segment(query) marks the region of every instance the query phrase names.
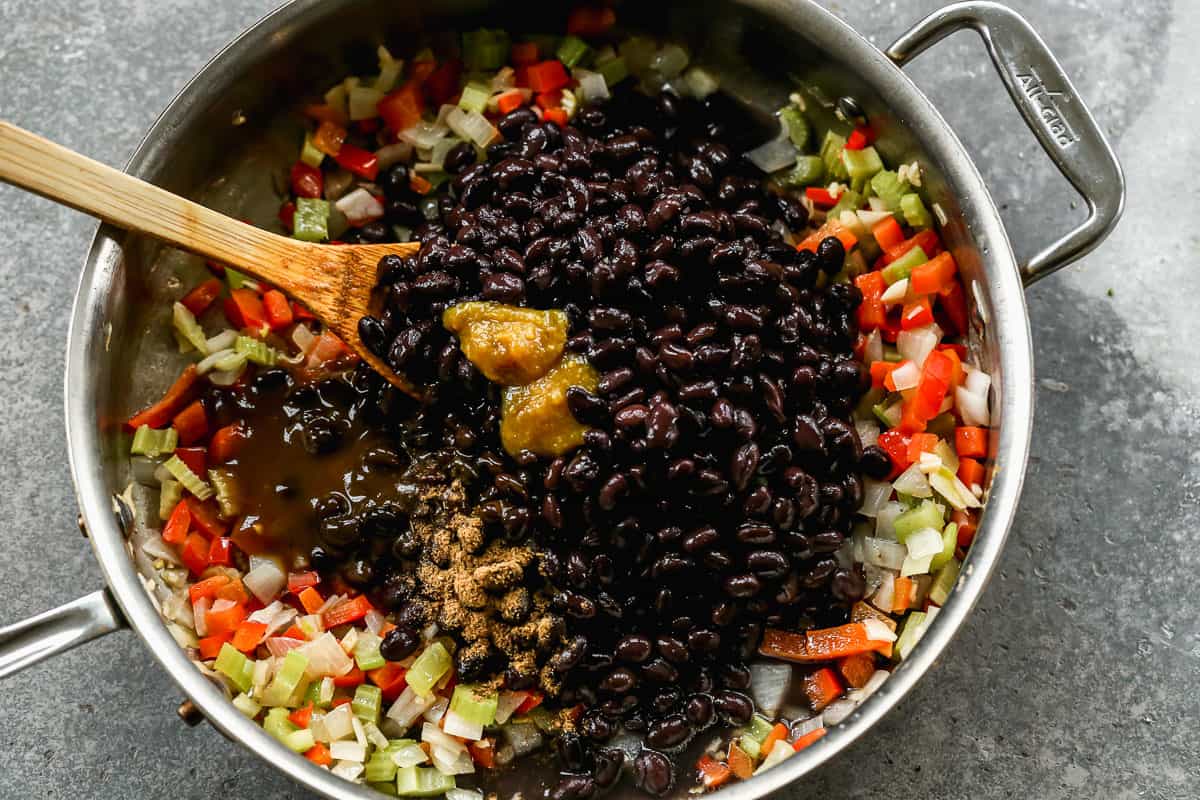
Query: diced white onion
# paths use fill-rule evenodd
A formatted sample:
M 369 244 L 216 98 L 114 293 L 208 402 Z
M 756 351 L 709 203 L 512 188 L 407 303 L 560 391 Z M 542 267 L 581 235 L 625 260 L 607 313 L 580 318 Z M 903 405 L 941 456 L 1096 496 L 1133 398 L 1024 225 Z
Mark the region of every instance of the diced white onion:
M 864 700 L 874 694 L 886 681 L 890 676 L 891 673 L 885 670 L 876 670 L 865 685 L 854 692 L 856 696 Z M 936 613 L 932 608 L 927 619 Z
M 833 702 L 823 710 L 823 717 L 826 725 L 835 725 L 839 723 L 849 716 L 856 709 L 858 705 L 854 700 L 847 698 L 842 698 Z
M 907 295 L 909 286 L 909 279 L 904 278 L 890 285 L 883 293 L 880 298 L 885 305 L 893 305 L 902 302 Z
M 869 229 L 894 215 L 886 210 L 873 210 L 858 210 L 856 213 L 861 224 Z
M 349 781 L 355 781 L 363 772 L 365 768 L 362 763 L 351 761 L 340 761 L 331 768 L 331 773 Z
M 867 617 L 863 622 L 866 631 L 867 639 L 871 641 L 880 641 L 890 643 L 896 641 L 897 637 L 894 631 L 886 624 L 882 620 L 871 617 Z
M 394 763 L 403 768 L 419 765 L 428 761 L 428 756 L 422 748 L 415 744 L 411 744 L 400 748 L 391 756 Z
M 272 657 L 256 661 L 252 676 L 252 692 L 253 696 L 257 697 L 261 696 L 272 674 L 276 659 Z
M 898 334 L 896 346 L 902 357 L 911 360 L 919 367 L 923 366 L 925 360 L 940 341 L 943 333 L 935 322 L 920 328 L 906 331 L 902 331 Z
M 888 209 L 885 201 L 877 196 L 873 196 L 868 199 L 868 205 L 872 211 L 885 211 Z
M 825 722 L 822 714 L 817 714 L 816 716 L 793 723 L 792 730 L 795 738 L 801 737 L 807 734 L 825 727 Z
M 934 555 L 942 551 L 942 539 L 940 531 L 931 528 L 923 528 L 909 536 L 905 543 L 910 557 L 915 559 L 919 559 Z
M 411 686 L 407 686 L 403 692 L 387 712 L 387 717 L 396 722 L 399 727 L 407 729 L 427 710 L 436 703 L 436 696 L 431 693 L 429 697 L 424 698 L 416 694 Z
M 400 162 L 407 162 L 411 160 L 414 148 L 411 142 L 402 141 L 384 146 L 375 151 L 379 169 L 384 170 Z
M 352 761 L 361 763 L 366 759 L 366 747 L 356 741 L 333 741 L 330 747 L 330 754 L 334 759 Z
M 449 707 L 450 702 L 448 698 L 436 698 L 436 702 L 423 713 L 422 718 L 431 723 L 439 723 L 445 715 Z
M 443 730 L 450 735 L 474 741 L 481 739 L 483 735 L 483 725 L 470 722 L 453 711 L 447 711 L 443 719 Z
M 757 167 L 764 172 L 771 173 L 796 164 L 797 153 L 795 147 L 781 126 L 780 134 L 775 138 L 747 152 L 746 157 Z
M 381 203 L 366 190 L 360 187 L 349 193 L 337 201 L 335 205 L 353 225 L 380 218 L 384 215 L 384 209 Z
M 446 750 L 451 753 L 466 752 L 465 745 L 453 738 L 433 723 L 426 722 L 422 724 L 421 740 L 435 746 Z
M 750 665 L 751 678 L 749 691 L 758 709 L 772 719 L 776 717 L 789 689 L 793 675 L 793 669 L 790 664 L 772 661 L 755 662 Z
M 265 640 L 265 645 L 272 656 L 282 657 L 292 650 L 302 647 L 305 643 L 304 641 L 295 639 L 288 637 L 270 637 Z
M 383 627 L 386 623 L 386 619 L 381 613 L 373 609 L 364 616 L 364 623 L 370 632 L 378 636 Z
M 495 722 L 500 725 L 505 724 L 515 711 L 528 697 L 528 693 L 519 691 L 508 691 L 506 690 L 499 693 L 497 704 L 497 709 L 495 715 Z
M 538 749 L 542 744 L 544 740 L 537 726 L 531 723 L 512 723 L 504 726 L 501 731 L 512 748 L 516 757 L 521 757 Z
M 891 482 L 879 481 L 868 478 L 863 478 L 863 500 L 858 513 L 874 519 L 887 502 L 891 495 L 893 488 Z
M 905 506 L 897 501 L 891 501 L 881 508 L 876 517 L 875 536 L 882 539 L 895 540 L 896 536 L 894 526 L 895 519 L 905 511 Z
M 878 361 L 883 360 L 884 356 L 883 343 L 879 329 L 874 329 L 867 337 L 864 349 L 864 361 L 868 364 Z
M 576 68 L 572 73 L 579 83 L 578 92 L 583 103 L 592 104 L 608 99 L 610 95 L 605 79 L 601 73 Z
M 214 353 L 218 351 L 233 348 L 234 344 L 237 340 L 238 332 L 231 329 L 227 329 L 206 340 L 209 353 Z
M 420 121 L 413 126 L 400 132 L 398 136 L 400 140 L 408 142 L 418 149 L 431 149 L 447 132 L 447 127 L 443 124 Z
M 330 743 L 348 739 L 353 736 L 353 716 L 350 704 L 341 704 L 323 717 L 323 720 Z
M 356 715 L 352 715 L 351 722 L 354 735 L 356 742 L 365 749 L 367 745 L 367 739 L 365 730 L 361 720 Z
M 893 482 L 893 486 L 897 492 L 915 497 L 926 498 L 932 496 L 932 490 L 926 477 L 921 471 L 918 464 L 913 464 L 908 468 Z
M 880 435 L 880 429 L 878 424 L 872 420 L 867 419 L 855 421 L 855 429 L 861 444 L 865 448 L 876 444 Z
M 906 548 L 898 542 L 870 537 L 866 537 L 863 542 L 863 562 L 888 569 L 899 569 L 907 554 Z
M 921 371 L 913 361 L 905 361 L 891 373 L 893 382 L 897 391 L 905 391 L 916 388 L 920 382 Z
M 367 722 L 364 727 L 367 738 L 370 743 L 377 748 L 383 749 L 389 746 L 389 740 L 379 729 L 373 722 Z
M 970 391 L 965 387 L 960 386 L 955 389 L 955 403 L 965 425 L 987 427 L 990 423 L 990 415 L 986 395 L 979 395 Z
M 309 660 L 306 673 L 310 679 L 314 679 L 326 676 L 339 676 L 350 672 L 354 665 L 353 660 L 345 653 L 337 639 L 330 632 L 325 632 L 318 638 L 305 644 L 300 650 Z
M 763 761 L 754 771 L 753 775 L 757 775 L 776 766 L 789 758 L 795 754 L 795 749 L 786 741 L 778 740 L 773 743 L 772 748 Z
M 473 142 L 480 147 L 486 147 L 499 137 L 499 132 L 483 115 L 475 111 L 466 112 L 456 107 L 447 114 L 446 122 L 452 131 L 462 138 Z
M 465 751 L 456 753 L 435 745 L 431 747 L 431 758 L 436 769 L 444 775 L 472 774 L 475 770 L 474 763 L 469 753 Z
M 882 580 L 871 601 L 875 607 L 886 613 L 891 613 L 892 608 L 895 606 L 894 600 L 895 576 L 891 571 L 884 571 Z
M 982 397 L 986 397 L 991 384 L 991 378 L 987 373 L 973 367 L 965 367 L 966 381 L 965 379 L 966 388 L 971 392 Z
M 238 362 L 236 366 L 228 369 L 214 370 L 208 373 L 208 381 L 214 385 L 225 387 L 230 386 L 237 382 L 241 377 L 246 368 L 247 360 L 244 355 L 237 354 Z
M 900 577 L 907 577 L 917 575 L 923 575 L 928 573 L 933 556 L 928 556 L 921 558 L 914 558 L 910 556 L 905 559 L 900 568 Z
M 446 800 L 483 800 L 483 793 L 479 791 L 459 788 L 455 788 L 445 792 Z
M 204 375 L 215 369 L 218 363 L 236 355 L 236 351 L 231 347 L 211 353 L 196 364 L 196 372 L 200 375 Z
M 704 99 L 719 89 L 719 81 L 706 70 L 697 66 L 688 69 L 683 75 L 683 81 L 690 95 L 698 99 Z
M 256 566 L 244 575 L 243 582 L 247 589 L 262 603 L 269 604 L 280 594 L 287 581 L 286 574 L 275 561 L 267 560 Z

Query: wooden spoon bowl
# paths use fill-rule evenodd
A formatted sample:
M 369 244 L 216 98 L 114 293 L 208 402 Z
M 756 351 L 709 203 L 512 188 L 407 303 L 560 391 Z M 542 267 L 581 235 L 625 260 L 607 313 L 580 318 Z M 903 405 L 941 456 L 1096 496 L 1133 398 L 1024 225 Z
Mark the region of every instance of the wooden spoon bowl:
M 278 288 L 308 308 L 330 330 L 391 383 L 418 400 L 425 394 L 365 346 L 358 333 L 359 320 L 377 309 L 379 302 L 374 292 L 378 276 L 377 264 L 386 255 L 410 256 L 420 248 L 417 243 L 330 246 L 309 243 L 274 234 L 229 217 L 81 155 L 13 125 L 0 121 L 0 179 L 111 223 L 233 267 Z

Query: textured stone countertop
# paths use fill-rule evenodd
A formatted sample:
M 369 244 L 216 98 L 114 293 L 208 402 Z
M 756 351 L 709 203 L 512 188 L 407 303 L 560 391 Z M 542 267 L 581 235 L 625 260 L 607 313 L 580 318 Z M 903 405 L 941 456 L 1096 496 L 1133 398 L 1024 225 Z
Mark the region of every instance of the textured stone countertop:
M 1200 695 L 1191 684 L 1200 676 L 1200 622 L 1190 596 L 1199 575 L 1200 383 L 1195 342 L 1200 341 L 1197 158 L 1200 4 L 1186 0 L 1012 0 L 1058 53 L 1118 149 L 1129 179 L 1129 213 L 1111 241 L 1079 264 L 1041 283 L 1028 294 L 1038 372 L 1036 425 L 1026 488 L 1004 557 L 979 606 L 940 662 L 884 721 L 837 759 L 779 796 L 794 798 L 1176 798 L 1200 796 Z M 301 796 L 299 789 L 206 726 L 187 728 L 174 715 L 181 694 L 133 633 L 105 638 L 6 680 L 0 698 L 0 798 L 280 798 Z M 71 294 L 95 223 L 79 214 L 0 186 L 0 364 L 0 621 L 13 622 L 98 588 L 102 580 L 88 543 L 78 535 L 62 420 L 62 364 Z M 275 4 L 273 0 L 82 0 L 0 0 L 0 116 L 112 164 L 124 162 L 160 108 L 219 47 Z M 1084 213 L 1009 105 L 977 39 L 963 34 L 917 61 L 911 72 L 961 135 L 1000 204 L 1018 253 L 1027 256 Z M 836 0 L 830 7 L 883 45 L 939 0 Z

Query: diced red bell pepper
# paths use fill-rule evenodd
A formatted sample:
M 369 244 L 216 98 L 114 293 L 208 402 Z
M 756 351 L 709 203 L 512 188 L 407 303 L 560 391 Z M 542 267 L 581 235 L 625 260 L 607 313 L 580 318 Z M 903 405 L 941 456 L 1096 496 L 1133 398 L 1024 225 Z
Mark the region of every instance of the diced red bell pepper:
M 813 202 L 818 208 L 827 209 L 833 208 L 838 202 L 838 196 L 833 195 L 826 187 L 807 187 L 805 191 L 807 198 Z
M 299 303 L 293 302 L 292 305 L 292 309 L 295 321 L 305 321 L 314 320 L 317 318 L 308 309 Z
M 218 599 L 229 600 L 238 604 L 245 605 L 251 602 L 251 597 L 243 582 L 240 578 L 235 578 L 217 588 L 215 596 Z
M 210 547 L 209 556 L 210 565 L 225 566 L 232 566 L 232 541 L 227 537 L 218 537 L 213 539 Z
M 312 587 L 308 587 L 299 592 L 297 598 L 307 613 L 312 614 L 316 613 L 324 603 L 324 599 L 318 591 Z
M 525 699 L 514 711 L 514 715 L 523 715 L 528 713 L 533 709 L 539 706 L 544 700 L 544 694 L 539 691 L 535 690 L 529 692 Z
M 314 705 L 311 701 L 292 712 L 288 717 L 290 722 L 300 728 L 308 728 L 311 722 L 314 709 Z
M 339 688 L 353 688 L 365 682 L 365 674 L 362 669 L 355 666 L 347 673 L 333 678 L 334 685 Z
M 975 536 L 977 528 L 977 516 L 971 512 L 955 510 L 951 516 L 951 521 L 958 526 L 957 537 L 958 546 L 962 548 L 966 548 L 970 546 Z
M 876 670 L 875 658 L 873 654 L 865 653 L 845 657 L 838 662 L 838 669 L 848 685 L 856 689 L 864 687 Z
M 244 653 L 252 652 L 262 640 L 267 628 L 265 623 L 258 622 L 244 621 L 237 628 L 231 641 L 232 646 Z M 306 724 L 300 727 L 307 727 Z
M 937 415 L 954 378 L 954 361 L 942 351 L 935 350 L 927 357 L 923 366 L 920 381 L 914 393 L 905 403 L 901 427 L 912 432 L 923 430 L 926 423 Z
M 891 477 L 897 476 L 911 465 L 912 461 L 908 460 L 908 448 L 910 436 L 896 429 L 891 429 L 880 434 L 877 443 L 888 455 L 893 465 L 893 472 Z
M 243 287 L 232 291 L 229 298 L 225 300 L 224 307 L 225 315 L 233 326 L 240 330 L 250 329 L 255 332 L 261 332 L 269 327 L 263 302 L 257 293 L 250 289 Z
M 219 429 L 215 432 L 209 442 L 208 454 L 212 464 L 222 464 L 234 459 L 247 437 L 240 422 L 236 422 Z
M 815 253 L 823 240 L 830 237 L 836 237 L 841 241 L 846 252 L 850 252 L 858 243 L 858 239 L 850 229 L 835 220 L 828 220 L 820 229 L 809 236 L 797 245 L 798 250 L 807 250 Z
M 468 743 L 468 748 L 474 762 L 485 769 L 492 769 L 495 765 L 495 748 L 492 739 L 485 739 Z
M 827 729 L 823 727 L 811 731 L 797 738 L 793 745 L 794 751 L 799 751 L 808 747 L 826 735 Z
M 210 538 L 214 538 L 224 535 L 228 528 L 227 524 L 220 519 L 219 511 L 213 501 L 202 501 L 189 495 L 184 500 L 188 507 L 193 526 Z
M 877 243 L 884 250 L 896 246 L 904 241 L 904 233 L 899 223 L 894 216 L 889 216 L 872 227 L 871 232 Z
M 176 505 L 163 528 L 162 535 L 163 540 L 169 544 L 180 544 L 185 541 L 191 525 L 191 516 L 187 504 L 181 500 Z
M 510 60 L 514 66 L 526 66 L 536 63 L 539 59 L 539 52 L 537 42 L 518 42 L 511 45 Z
M 910 290 L 915 294 L 933 294 L 938 293 L 947 288 L 954 281 L 957 274 L 957 265 L 955 260 L 949 252 L 942 252 L 923 264 L 914 267 L 910 276 Z
M 246 607 L 238 602 L 233 605 L 220 611 L 215 611 L 210 608 L 206 614 L 205 619 L 210 635 L 219 634 L 225 632 L 231 632 L 236 633 L 237 628 L 245 620 L 248 615 Z
M 902 330 L 913 330 L 931 324 L 934 320 L 931 302 L 927 296 L 921 296 L 903 304 L 900 321 Z
M 827 666 L 805 676 L 802 681 L 803 692 L 810 705 L 815 712 L 821 711 L 840 696 L 844 690 L 841 682 L 833 670 Z
M 387 662 L 384 666 L 374 670 L 370 670 L 367 674 L 369 680 L 381 690 L 384 701 L 394 702 L 407 686 L 406 677 L 407 670 L 395 663 Z
M 537 106 L 545 110 L 561 107 L 563 94 L 561 89 L 553 91 L 537 94 L 534 99 Z
M 303 631 L 297 626 L 293 624 L 281 634 L 281 637 L 295 639 L 301 641 L 306 641 L 307 637 Z
M 615 26 L 616 18 L 615 12 L 611 7 L 595 5 L 580 5 L 571 10 L 567 22 L 567 33 L 584 38 L 600 36 Z
M 290 231 L 294 229 L 294 221 L 296 210 L 296 204 L 290 200 L 282 204 L 277 216 L 280 222 L 286 230 Z
M 697 765 L 701 781 L 705 789 L 714 789 L 728 782 L 734 774 L 729 765 L 717 760 L 705 752 L 700 758 Z
M 727 759 L 728 765 L 733 775 L 742 780 L 746 780 L 752 777 L 755 767 L 754 762 L 745 751 L 740 748 L 735 742 L 731 741 L 729 747 Z
M 983 486 L 985 479 L 985 467 L 978 461 L 974 458 L 965 458 L 960 458 L 957 476 L 968 489 L 974 485 Z
M 310 570 L 311 571 L 289 573 L 287 580 L 287 591 L 296 595 L 305 588 L 316 586 L 320 583 L 320 577 L 318 573 Z
M 218 655 L 224 644 L 232 640 L 233 634 L 224 631 L 223 633 L 202 638 L 199 640 L 198 645 L 201 660 L 208 660 L 215 659 Z
M 869 272 L 855 278 L 855 284 L 863 295 L 863 299 L 856 312 L 857 320 L 860 332 L 868 333 L 881 327 L 886 323 L 887 310 L 882 300 L 882 295 L 886 288 L 886 283 L 881 273 L 877 272 Z
M 181 560 L 193 575 L 200 575 L 209 565 L 209 557 L 210 547 L 209 540 L 200 533 L 190 533 L 186 538 L 180 553 Z
M 410 128 L 421 120 L 425 105 L 421 88 L 419 83 L 411 81 L 386 96 L 377 104 L 377 110 L 386 124 L 392 131 L 399 132 Z
M 985 428 L 974 426 L 962 426 L 955 429 L 955 445 L 957 454 L 962 457 L 986 458 L 988 445 L 988 432 Z
M 202 477 L 205 475 L 207 468 L 207 455 L 204 447 L 181 447 L 174 450 L 174 455 L 178 457 L 195 474 Z
M 907 455 L 909 463 L 918 462 L 922 453 L 933 452 L 940 440 L 936 434 L 926 433 L 914 433 L 910 439 L 908 449 Z
M 890 391 L 895 391 L 894 384 L 890 379 L 893 372 L 901 366 L 902 362 L 889 362 L 882 360 L 871 362 L 869 369 L 872 380 L 872 384 L 874 388 L 884 388 Z
M 965 335 L 968 330 L 968 317 L 965 292 L 960 280 L 952 280 L 938 295 L 939 305 L 949 323 L 947 334 L 958 336 Z
M 498 113 L 504 115 L 526 104 L 526 99 L 522 92 L 514 89 L 504 92 L 497 96 L 496 101 Z
M 378 118 L 357 120 L 355 124 L 359 132 L 368 136 L 375 133 L 380 130 L 382 124 Z
M 193 605 L 200 600 L 206 598 L 211 600 L 217 596 L 217 592 L 223 587 L 230 583 L 231 579 L 225 575 L 215 575 L 209 578 L 196 582 L 189 587 L 189 598 Z
M 297 197 L 316 199 L 323 196 L 324 183 L 323 174 L 321 170 L 302 161 L 297 161 L 290 169 L 290 180 L 292 193 Z
M 565 109 L 559 108 L 550 108 L 543 111 L 543 120 L 554 123 L 560 127 L 565 127 L 569 121 L 569 116 Z
M 331 752 L 327 746 L 318 742 L 310 749 L 304 753 L 304 757 L 314 764 L 327 767 L 333 764 L 333 760 Z
M 378 158 L 375 153 L 348 144 L 344 144 L 335 158 L 339 165 L 353 173 L 369 181 L 374 181 L 378 175 L 379 169 Z
M 460 91 L 460 84 L 463 64 L 457 59 L 447 59 L 439 64 L 424 81 L 425 94 L 433 107 L 438 107 L 451 101 Z
M 327 629 L 362 619 L 373 607 L 365 595 L 360 595 L 354 598 L 346 600 L 326 611 L 323 618 L 324 625 Z
M 570 77 L 562 63 L 556 60 L 547 60 L 529 66 L 527 74 L 530 88 L 537 94 L 549 92 L 566 87 L 570 82 Z
M 280 291 L 273 289 L 263 293 L 263 305 L 268 324 L 273 332 L 287 327 L 293 323 L 294 315 L 288 298 Z
M 178 433 L 179 442 L 186 447 L 206 438 L 208 434 L 208 422 L 202 401 L 196 400 L 178 413 L 173 419 L 172 424 Z
M 909 239 L 903 241 L 899 244 L 885 250 L 882 257 L 884 265 L 890 264 L 904 255 L 915 246 L 920 246 L 928 258 L 932 259 L 942 251 L 941 242 L 936 232 L 931 229 L 926 229 L 919 232 Z
M 334 157 L 338 155 L 346 139 L 347 131 L 342 125 L 330 120 L 325 120 L 318 127 L 312 138 L 313 145 L 324 154 Z
M 126 423 L 127 428 L 134 431 L 142 425 L 147 425 L 152 428 L 161 429 L 192 400 L 197 390 L 199 377 L 194 365 L 189 365 L 170 388 L 161 400 L 136 414 Z
M 847 138 L 845 145 L 845 150 L 856 151 L 860 151 L 864 149 L 868 146 L 868 141 L 866 135 L 859 129 L 855 129 Z
M 303 113 L 307 116 L 322 123 L 327 122 L 340 126 L 344 126 L 348 121 L 343 110 L 326 103 L 320 104 L 308 104 L 303 109 Z
M 184 296 L 180 301 L 193 315 L 198 316 L 208 309 L 214 300 L 220 295 L 222 288 L 222 282 L 214 278 L 200 283 Z

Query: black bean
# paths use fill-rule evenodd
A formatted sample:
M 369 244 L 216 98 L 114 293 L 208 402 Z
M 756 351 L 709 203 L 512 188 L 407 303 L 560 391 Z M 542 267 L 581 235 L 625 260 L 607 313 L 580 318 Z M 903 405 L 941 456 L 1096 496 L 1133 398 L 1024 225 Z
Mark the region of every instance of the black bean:
M 402 661 L 414 652 L 421 643 L 421 639 L 418 633 L 411 628 L 401 625 L 388 632 L 380 645 L 380 651 L 384 658 L 390 661 Z
M 670 714 L 651 724 L 647 731 L 646 738 L 647 744 L 659 750 L 671 750 L 683 744 L 691 735 L 691 729 L 683 715 L 679 714 Z
M 638 634 L 632 634 L 624 637 L 616 644 L 615 653 L 617 658 L 630 663 L 641 663 L 648 659 L 653 651 L 653 644 L 648 637 Z
M 663 754 L 653 750 L 643 749 L 634 760 L 635 782 L 638 788 L 653 796 L 663 796 L 670 791 L 674 783 L 674 773 L 670 759 Z
M 740 692 L 728 690 L 721 690 L 714 695 L 713 704 L 718 714 L 729 724 L 740 725 L 748 723 L 753 715 L 754 707 L 750 698 Z

